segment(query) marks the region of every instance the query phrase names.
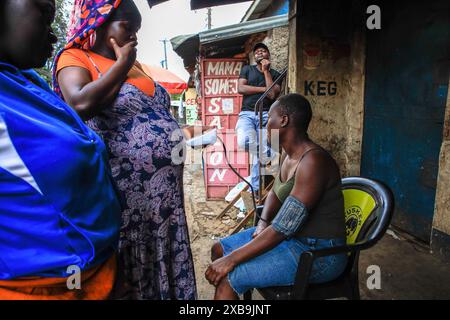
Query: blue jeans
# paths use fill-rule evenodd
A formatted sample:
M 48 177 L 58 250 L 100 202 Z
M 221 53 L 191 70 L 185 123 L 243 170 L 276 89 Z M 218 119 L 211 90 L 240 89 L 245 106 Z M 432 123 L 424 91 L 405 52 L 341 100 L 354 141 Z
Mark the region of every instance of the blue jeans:
M 252 166 L 251 169 L 251 183 L 256 192 L 259 187 L 259 132 L 259 114 L 257 115 L 252 111 L 243 111 L 239 113 L 239 118 L 236 125 L 237 141 L 239 149 L 250 153 Z M 263 112 L 263 126 L 262 140 L 263 138 L 261 154 L 264 155 L 263 164 L 266 164 L 270 156 L 274 155 L 267 143 L 267 132 L 264 130 L 267 124 L 268 118 L 268 112 Z
M 229 282 L 234 291 L 238 294 L 242 294 L 252 288 L 260 288 L 276 286 L 290 286 L 294 284 L 296 274 L 300 257 L 303 252 L 309 250 L 315 250 L 337 246 L 345 245 L 346 239 L 324 239 L 304 238 L 294 239 L 285 240 L 272 249 L 256 257 L 237 266 L 228 275 Z M 348 255 L 343 254 L 318 258 L 314 260 L 309 283 L 319 283 L 331 281 L 341 275 L 347 264 Z M 255 227 L 253 227 L 220 240 L 223 250 L 225 256 L 246 244 L 252 240 L 252 235 L 255 231 Z

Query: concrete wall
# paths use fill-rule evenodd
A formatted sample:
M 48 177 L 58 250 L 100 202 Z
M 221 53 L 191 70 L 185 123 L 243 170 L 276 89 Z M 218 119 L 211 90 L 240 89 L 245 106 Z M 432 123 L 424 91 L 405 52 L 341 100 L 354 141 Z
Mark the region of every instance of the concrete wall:
M 450 140 L 445 140 L 442 144 L 440 155 L 439 164 L 439 170 L 437 186 L 436 199 L 435 214 L 433 222 L 433 227 L 439 230 L 450 234 L 450 165 Z
M 347 88 L 346 111 L 345 115 L 346 121 L 346 136 L 345 157 L 344 174 L 348 176 L 356 175 L 360 175 L 360 169 L 362 149 L 363 128 L 364 116 L 364 94 L 365 72 L 365 48 L 366 44 L 364 34 L 360 28 L 352 31 L 351 43 L 350 66 L 350 74 L 345 80 L 347 83 L 346 90 Z
M 446 233 L 450 235 L 450 157 L 450 82 L 449 84 L 449 91 L 447 97 L 446 111 L 444 123 L 443 137 L 443 141 L 440 153 L 439 166 L 439 171 L 437 185 L 435 213 L 433 223 L 434 228 Z
M 250 64 L 254 64 L 253 46 L 258 42 L 262 42 L 267 45 L 270 51 L 271 57 L 271 68 L 281 72 L 287 65 L 288 59 L 288 52 L 289 26 L 275 28 L 264 33 L 261 33 L 253 36 L 246 42 L 245 48 Z
M 298 11 L 298 16 L 292 19 L 289 26 L 289 67 L 288 82 L 289 92 L 295 92 L 305 95 L 312 103 L 314 115 L 310 130 L 310 137 L 329 150 L 340 164 L 342 176 L 359 175 L 361 162 L 364 110 L 365 66 L 366 53 L 365 22 L 364 9 L 358 1 L 349 1 L 346 8 L 342 1 L 334 7 L 331 2 L 322 0 L 310 1 L 290 0 L 290 17 Z M 450 78 L 443 134 L 443 141 L 440 153 L 437 187 L 431 246 L 434 252 L 450 261 L 450 90 Z M 336 83 L 336 94 L 330 94 L 327 87 L 330 82 Z M 318 85 L 320 95 L 317 94 Z
M 267 37 L 262 41 L 269 47 L 271 54 L 271 59 L 272 65 L 270 66 L 280 72 L 287 66 L 288 58 L 288 37 L 289 35 L 288 30 L 288 26 L 284 27 L 281 27 L 273 29 L 267 32 Z
M 346 4 L 340 1 L 340 8 L 334 7 L 332 3 L 327 1 L 301 1 L 291 0 L 290 15 L 299 12 L 298 18 L 291 20 L 289 28 L 290 37 L 289 50 L 289 67 L 288 84 L 290 92 L 297 92 L 306 96 L 312 104 L 314 115 L 310 130 L 310 137 L 329 150 L 340 164 L 342 176 L 360 175 L 364 111 L 365 63 L 366 40 L 365 35 L 365 16 L 357 15 L 365 12 L 356 1 L 350 1 Z M 440 154 L 437 188 L 431 247 L 440 255 L 450 259 L 450 113 L 450 90 L 449 88 L 443 134 L 443 141 Z M 336 83 L 336 93 L 328 91 L 328 83 Z
M 298 59 L 300 55 L 299 52 L 301 52 L 299 48 L 299 34 L 298 30 L 300 25 L 297 13 L 300 6 L 297 0 L 290 0 L 289 5 L 289 14 L 290 20 L 288 28 L 289 35 L 288 50 L 288 64 L 289 68 L 287 76 L 287 93 L 296 92 L 298 91 L 299 85 L 297 79 L 297 75 L 299 67 Z
M 296 50 L 297 60 L 296 80 L 289 78 L 290 90 L 301 94 L 308 98 L 313 108 L 313 119 L 310 129 L 310 137 L 331 152 L 340 166 L 342 176 L 358 175 L 360 163 L 363 120 L 365 43 L 363 26 L 353 13 L 354 3 L 349 2 L 346 4 L 323 1 L 304 1 L 300 3 L 296 35 L 290 35 L 298 41 Z
M 450 149 L 450 78 L 449 80 L 449 90 L 447 96 L 446 112 L 445 114 L 443 136 L 443 141 L 440 153 L 439 166 L 439 170 L 437 184 L 435 208 L 433 223 L 432 246 L 434 250 L 447 257 L 450 258 L 450 231 Z

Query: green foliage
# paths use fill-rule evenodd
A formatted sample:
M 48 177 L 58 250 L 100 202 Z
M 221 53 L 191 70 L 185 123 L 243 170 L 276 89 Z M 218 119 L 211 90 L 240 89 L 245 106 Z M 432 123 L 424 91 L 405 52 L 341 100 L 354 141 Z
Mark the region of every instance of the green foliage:
M 69 22 L 69 14 L 70 6 L 73 1 L 61 0 L 56 0 L 56 12 L 55 19 L 52 26 L 54 32 L 58 39 L 57 43 L 54 46 L 54 51 L 53 56 L 49 59 L 44 67 L 36 70 L 49 84 L 51 84 L 52 76 L 52 68 L 54 59 L 57 53 L 63 48 L 66 43 L 66 35 Z
M 171 100 L 174 101 L 179 101 L 181 96 L 181 94 L 170 94 Z

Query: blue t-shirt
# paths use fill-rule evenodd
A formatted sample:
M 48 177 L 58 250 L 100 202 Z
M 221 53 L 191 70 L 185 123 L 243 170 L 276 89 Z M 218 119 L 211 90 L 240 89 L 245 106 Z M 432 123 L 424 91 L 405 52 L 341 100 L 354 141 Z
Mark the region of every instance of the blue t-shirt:
M 0 279 L 10 279 L 26 276 L 66 277 L 69 266 L 75 265 L 84 270 L 101 263 L 111 257 L 117 247 L 120 224 L 120 207 L 107 160 L 105 145 L 97 135 L 85 125 L 73 110 L 62 101 L 33 70 L 22 71 L 6 63 L 0 63 Z

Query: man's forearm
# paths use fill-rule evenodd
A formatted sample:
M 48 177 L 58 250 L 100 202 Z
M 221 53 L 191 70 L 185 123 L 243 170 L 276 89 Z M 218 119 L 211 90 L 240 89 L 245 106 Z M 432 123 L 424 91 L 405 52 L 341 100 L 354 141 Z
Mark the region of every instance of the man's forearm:
M 273 83 L 273 79 L 271 74 L 270 71 L 265 71 L 264 74 L 266 85 L 265 91 L 266 90 L 267 90 L 271 87 Z M 277 97 L 277 93 L 274 86 L 268 93 L 267 95 L 269 99 L 273 100 Z
M 246 95 L 250 95 L 255 94 L 264 93 L 266 89 L 265 87 L 261 87 L 246 85 L 239 85 L 238 88 L 238 92 L 241 94 Z

